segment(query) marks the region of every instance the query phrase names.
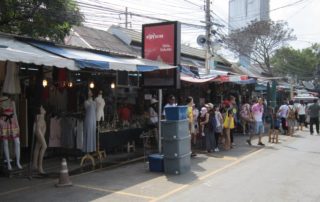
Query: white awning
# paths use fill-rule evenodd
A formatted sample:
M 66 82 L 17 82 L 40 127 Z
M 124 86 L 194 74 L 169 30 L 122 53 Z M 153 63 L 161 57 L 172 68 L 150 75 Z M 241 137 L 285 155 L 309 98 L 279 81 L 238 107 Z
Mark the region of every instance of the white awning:
M 63 57 L 68 58 L 75 61 L 76 66 L 80 68 L 93 68 L 103 70 L 117 70 L 126 71 L 145 72 L 149 71 L 162 70 L 176 68 L 176 66 L 169 65 L 156 61 L 149 60 L 145 59 L 135 58 L 128 58 L 106 55 L 108 54 L 98 53 L 92 52 L 88 50 L 83 50 L 77 49 L 70 47 L 64 47 L 56 45 L 52 43 L 47 43 L 36 41 L 38 42 L 28 42 L 32 45 L 38 48 L 60 56 Z
M 34 47 L 28 44 L 19 41 L 13 37 L 8 36 L 0 35 L 0 61 L 4 61 L 19 62 L 38 65 L 53 66 L 61 68 L 67 68 L 70 70 L 78 70 L 73 60 L 61 57 L 47 52 Z

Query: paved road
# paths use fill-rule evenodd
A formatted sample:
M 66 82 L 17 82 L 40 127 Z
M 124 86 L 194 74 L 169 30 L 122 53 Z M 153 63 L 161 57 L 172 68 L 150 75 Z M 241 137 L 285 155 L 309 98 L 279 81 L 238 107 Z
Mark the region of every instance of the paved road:
M 183 175 L 165 175 L 161 173 L 150 173 L 143 162 L 125 165 L 118 168 L 107 169 L 71 176 L 74 187 L 60 188 L 55 188 L 56 179 L 35 179 L 31 181 L 24 179 L 8 179 L 0 178 L 0 202 L 9 201 L 35 202 L 40 201 L 75 201 L 79 202 L 84 201 L 160 201 L 235 201 L 239 202 L 244 201 L 320 201 L 320 136 L 310 136 L 307 132 L 299 133 L 297 137 L 280 136 L 281 144 L 269 144 L 265 147 L 255 146 L 250 147 L 245 143 L 246 137 L 240 135 L 235 138 L 237 146 L 230 151 L 216 154 L 199 154 L 192 162 L 191 172 Z M 257 141 L 252 142 L 256 145 Z
M 262 201 L 316 201 L 320 201 L 320 136 L 312 136 L 305 132 L 299 132 L 298 136 L 291 138 L 288 142 L 277 145 L 268 146 L 255 154 L 234 166 L 228 168 L 221 172 L 206 179 L 201 182 L 190 187 L 182 191 L 176 193 L 164 199 L 164 201 L 235 201 L 239 202 Z

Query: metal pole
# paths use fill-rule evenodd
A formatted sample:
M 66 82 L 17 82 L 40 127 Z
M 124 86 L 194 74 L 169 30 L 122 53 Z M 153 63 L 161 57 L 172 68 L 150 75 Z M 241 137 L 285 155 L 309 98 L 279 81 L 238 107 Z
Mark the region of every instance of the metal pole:
M 210 51 L 211 41 L 210 37 L 211 33 L 211 24 L 210 7 L 210 0 L 206 0 L 205 20 L 206 24 L 206 53 L 205 58 L 206 74 L 209 75 L 210 73 L 210 67 L 209 60 L 211 53 Z
M 293 94 L 294 89 L 293 84 L 294 86 L 294 80 L 295 79 L 291 78 L 291 82 L 290 91 L 290 100 L 293 100 L 294 94 L 293 96 L 294 92 Z
M 158 106 L 158 149 L 159 153 L 162 153 L 162 147 L 161 140 L 162 142 L 161 136 L 162 138 L 161 131 L 161 122 L 162 112 L 161 114 L 162 110 L 162 89 L 159 89 L 158 92 L 158 101 L 159 99 Z
M 125 10 L 125 28 L 128 28 L 128 7 L 126 7 Z

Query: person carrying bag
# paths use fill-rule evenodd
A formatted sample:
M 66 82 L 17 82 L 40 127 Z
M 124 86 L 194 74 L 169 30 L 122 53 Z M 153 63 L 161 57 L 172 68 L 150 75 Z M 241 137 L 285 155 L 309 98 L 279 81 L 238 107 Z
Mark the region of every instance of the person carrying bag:
M 234 117 L 231 110 L 230 110 L 228 111 L 227 111 L 224 121 L 223 125 L 224 129 L 225 137 L 225 142 L 224 149 L 226 150 L 230 150 L 231 148 L 231 144 L 230 131 L 232 128 L 233 130 L 235 126 L 234 123 Z

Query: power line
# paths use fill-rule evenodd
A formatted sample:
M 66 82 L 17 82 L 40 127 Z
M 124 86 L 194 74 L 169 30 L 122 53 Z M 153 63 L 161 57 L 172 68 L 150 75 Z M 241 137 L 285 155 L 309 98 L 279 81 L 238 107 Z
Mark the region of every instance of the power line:
M 186 2 L 195 6 L 202 8 L 202 6 L 192 2 L 188 0 L 183 0 Z
M 80 1 L 81 6 L 90 8 L 91 9 L 96 9 L 102 11 L 107 11 L 114 12 L 118 14 L 124 14 L 124 12 L 120 10 L 110 8 L 101 6 L 98 6 L 90 4 L 82 3 Z M 168 21 L 170 20 L 166 19 L 154 17 L 149 16 L 132 12 L 128 12 L 129 15 L 139 17 L 155 20 L 160 21 Z M 188 26 L 195 27 L 203 29 L 206 27 L 202 25 L 189 23 L 185 22 L 181 22 L 181 24 Z

